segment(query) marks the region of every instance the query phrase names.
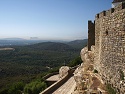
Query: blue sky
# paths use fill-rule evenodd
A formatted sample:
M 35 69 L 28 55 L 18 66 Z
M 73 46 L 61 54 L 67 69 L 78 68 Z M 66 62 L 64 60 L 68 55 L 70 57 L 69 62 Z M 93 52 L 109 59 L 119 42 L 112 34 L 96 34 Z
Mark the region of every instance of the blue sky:
M 87 27 L 88 20 L 94 20 L 96 14 L 104 10 L 109 10 L 107 9 L 111 8 L 111 2 L 114 0 L 0 0 L 0 38 L 14 37 L 25 38 L 27 39 L 31 37 L 37 37 L 41 39 L 45 39 L 62 40 L 69 40 L 82 39 L 87 38 L 87 31 L 88 25 Z

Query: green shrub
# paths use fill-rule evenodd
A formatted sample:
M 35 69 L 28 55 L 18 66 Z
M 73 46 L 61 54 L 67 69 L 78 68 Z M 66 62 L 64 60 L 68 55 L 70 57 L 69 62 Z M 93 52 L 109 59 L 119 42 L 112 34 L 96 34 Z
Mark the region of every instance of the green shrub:
M 106 88 L 108 92 L 108 94 L 116 94 L 116 90 L 114 88 L 113 89 L 109 83 L 108 85 L 107 83 Z
M 49 73 L 58 72 L 59 72 L 59 68 L 62 66 L 57 67 L 53 68 L 48 71 Z
M 47 86 L 45 82 L 43 82 L 36 80 L 38 81 L 32 82 L 28 84 L 24 87 L 24 94 L 38 94 L 46 88 Z
M 9 88 L 8 93 L 9 94 L 22 94 L 23 89 L 25 85 L 23 82 L 18 82 L 16 83 L 15 83 Z
M 8 93 L 8 89 L 7 88 L 3 88 L 1 89 L 0 90 L 0 94 L 7 94 Z
M 82 63 L 81 57 L 80 56 L 76 58 L 69 63 L 68 66 L 73 67 Z

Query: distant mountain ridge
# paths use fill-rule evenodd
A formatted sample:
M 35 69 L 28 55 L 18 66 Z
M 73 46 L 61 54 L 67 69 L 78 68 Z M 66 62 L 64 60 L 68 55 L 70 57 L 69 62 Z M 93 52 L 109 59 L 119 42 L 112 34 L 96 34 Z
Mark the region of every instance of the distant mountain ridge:
M 75 48 L 81 49 L 87 45 L 88 39 L 83 39 L 85 40 L 76 40 L 66 43 L 69 45 Z
M 25 40 L 27 39 L 19 38 L 4 38 L 0 39 L 1 40 Z
M 69 45 L 64 43 L 52 42 L 42 42 L 44 43 L 40 43 L 26 46 L 34 49 L 44 50 L 57 51 L 64 51 L 75 50 L 75 48 L 73 48 L 73 47 Z
M 53 43 L 63 43 L 68 45 L 72 47 L 74 47 L 80 49 L 84 47 L 87 43 L 87 39 L 81 40 L 77 40 L 66 42 L 68 41 L 63 41 L 59 40 L 61 41 L 57 40 L 28 40 L 20 38 L 3 38 L 5 39 L 0 39 L 0 46 L 5 46 L 16 45 L 20 46 L 21 45 L 22 46 L 29 45 L 38 44 L 39 43 L 42 45 L 44 44 L 41 44 L 42 43 L 44 43 L 45 46 L 46 45 L 49 43 L 49 45 L 51 41 L 51 45 Z
M 26 46 L 28 47 L 41 50 L 51 50 L 56 51 L 57 50 L 64 51 L 68 50 L 66 51 L 73 50 L 80 50 L 87 45 L 87 39 L 83 39 L 85 40 L 76 40 L 69 42 L 59 43 L 61 42 L 44 42 L 31 45 Z

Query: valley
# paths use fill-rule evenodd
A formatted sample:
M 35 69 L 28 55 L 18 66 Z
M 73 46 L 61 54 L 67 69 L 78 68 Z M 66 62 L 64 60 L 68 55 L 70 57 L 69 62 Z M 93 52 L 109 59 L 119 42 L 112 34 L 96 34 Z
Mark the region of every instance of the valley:
M 74 42 L 68 43 L 50 42 L 46 42 L 38 43 L 30 45 L 18 46 L 2 46 L 0 52 L 0 82 L 1 80 L 0 87 L 0 91 L 1 91 L 5 88 L 11 87 L 12 83 L 23 81 L 21 82 L 27 83 L 31 82 L 34 79 L 38 79 L 42 77 L 49 72 L 58 71 L 59 67 L 63 65 L 68 65 L 74 58 L 78 57 L 81 49 L 82 48 L 84 47 L 84 43 L 82 46 L 83 40 L 82 42 L 78 42 L 72 43 Z M 76 45 L 80 44 L 79 45 L 77 48 L 74 46 L 72 46 L 76 44 Z M 88 43 L 85 41 L 86 44 L 85 45 Z

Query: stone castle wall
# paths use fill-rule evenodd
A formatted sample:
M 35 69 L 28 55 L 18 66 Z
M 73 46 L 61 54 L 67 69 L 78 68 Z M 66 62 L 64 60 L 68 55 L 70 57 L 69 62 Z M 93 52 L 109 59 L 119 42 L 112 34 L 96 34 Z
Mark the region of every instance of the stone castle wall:
M 114 8 L 110 9 L 111 10 L 104 11 L 96 15 L 95 22 L 95 67 L 99 72 L 102 78 L 105 82 L 105 83 L 109 83 L 114 87 L 115 87 L 120 94 L 124 94 L 125 92 L 125 85 L 123 77 L 123 72 L 125 76 L 125 3 L 122 3 L 120 4 Z
M 91 46 L 94 45 L 95 45 L 95 23 L 91 22 L 93 21 L 88 21 L 88 50 L 90 51 L 91 50 Z

